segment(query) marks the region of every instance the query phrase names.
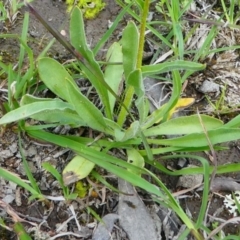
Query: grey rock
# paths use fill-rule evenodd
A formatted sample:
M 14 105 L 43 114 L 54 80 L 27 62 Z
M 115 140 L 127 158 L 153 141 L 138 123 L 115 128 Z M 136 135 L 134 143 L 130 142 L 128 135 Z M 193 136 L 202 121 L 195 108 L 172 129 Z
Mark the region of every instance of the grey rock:
M 11 143 L 13 144 L 9 146 L 9 148 L 12 153 L 16 153 L 18 149 L 17 143 L 15 142 L 13 143 Z
M 8 204 L 12 203 L 15 198 L 13 195 L 6 195 L 2 200 L 6 203 Z
M 191 188 L 202 183 L 203 179 L 203 175 L 201 174 L 194 174 L 192 175 L 184 175 L 180 177 L 179 178 L 177 185 L 178 186 L 180 186 L 184 188 Z M 198 166 L 190 165 L 186 168 L 196 167 Z
M 26 156 L 27 156 L 31 157 L 36 155 L 37 154 L 37 150 L 34 146 L 30 146 L 26 151 Z
M 216 93 L 216 95 L 219 95 L 220 91 L 220 85 L 211 81 L 207 80 L 205 80 L 198 90 L 203 93 Z
M 13 153 L 9 150 L 8 149 L 6 150 L 1 151 L 1 157 L 4 158 L 8 158 L 13 156 Z
M 119 216 L 116 214 L 108 214 L 102 218 L 102 219 L 104 223 L 99 223 L 97 228 L 93 235 L 92 240 L 109 240 L 111 236 L 111 232 L 113 228 L 114 224 L 114 223 L 118 218 Z
M 120 225 L 125 231 L 127 233 L 130 240 L 144 240 L 148 239 L 155 240 L 160 240 L 156 231 L 156 226 L 147 209 L 141 199 L 132 185 L 121 179 L 118 179 L 118 189 L 122 192 L 128 193 L 133 195 L 132 196 L 121 194 L 119 196 L 119 204 L 118 208 L 119 220 Z

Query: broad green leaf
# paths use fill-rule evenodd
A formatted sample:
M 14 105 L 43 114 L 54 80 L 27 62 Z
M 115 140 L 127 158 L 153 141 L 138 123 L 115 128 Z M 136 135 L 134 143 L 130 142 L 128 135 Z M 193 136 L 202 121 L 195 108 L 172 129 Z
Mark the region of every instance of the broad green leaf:
M 227 123 L 224 125 L 226 128 L 236 128 L 240 126 L 240 114 L 238 115 L 232 119 Z
M 79 51 L 82 55 L 89 63 L 90 60 L 90 62 L 94 60 L 94 55 L 93 57 L 92 52 L 87 44 L 86 36 L 84 26 L 84 22 L 82 12 L 78 7 L 74 7 L 74 8 L 71 15 L 70 24 L 70 39 L 71 43 L 77 51 Z
M 84 75 L 86 76 L 96 89 L 104 105 L 107 118 L 113 119 L 110 108 L 110 103 L 108 97 L 108 93 L 109 87 L 106 83 L 104 79 L 103 73 L 97 61 L 95 60 L 94 55 L 90 48 L 88 46 L 86 40 L 82 11 L 76 6 L 72 12 L 70 23 L 70 40 L 72 44 L 77 51 L 81 53 L 84 58 L 83 62 L 79 62 Z
M 107 53 L 106 59 L 108 63 L 114 63 L 112 64 L 108 64 L 105 69 L 105 73 L 104 74 L 106 83 L 108 84 L 117 95 L 120 95 L 123 90 L 122 89 L 123 66 L 122 63 L 123 60 L 122 51 L 120 44 L 115 42 L 112 45 L 109 49 Z M 108 92 L 110 104 L 111 111 L 113 114 L 113 110 L 116 100 L 116 98 L 109 92 Z M 118 64 L 113 64 L 116 63 Z
M 53 100 L 53 101 L 36 102 L 22 106 L 4 115 L 0 120 L 0 124 L 5 124 L 24 119 L 30 117 L 34 116 L 36 114 L 42 114 L 44 120 L 44 114 L 48 112 L 52 112 L 57 110 L 60 111 L 68 111 L 69 109 L 69 112 L 74 111 L 72 106 L 68 103 L 57 100 L 58 101 Z M 73 123 L 77 119 L 73 119 Z M 59 118 L 55 120 L 59 121 Z M 48 115 L 47 113 L 46 116 Z
M 144 7 L 144 1 L 142 0 L 136 0 L 136 2 L 141 9 L 141 11 Z
M 138 30 L 134 22 L 132 21 L 130 21 L 127 26 L 123 31 L 122 39 L 121 41 L 122 45 L 123 59 L 123 63 L 125 79 L 128 79 L 129 74 L 134 70 L 135 70 L 137 61 L 138 49 L 139 35 Z
M 83 119 L 79 118 L 78 114 L 70 109 L 58 110 L 60 109 L 54 109 L 56 110 L 46 111 L 45 112 L 32 115 L 31 118 L 39 121 L 43 121 L 46 123 L 58 123 L 58 125 L 70 125 L 71 127 L 88 126 L 88 125 Z
M 178 135 L 185 134 L 198 133 L 203 132 L 203 128 L 200 122 L 199 117 L 198 115 L 193 115 L 191 116 L 187 116 L 175 118 L 151 128 L 145 130 L 144 133 L 145 136 L 168 135 Z M 202 120 L 204 126 L 207 131 L 215 129 L 220 127 L 223 126 L 223 122 L 219 120 L 209 116 L 205 115 L 201 115 L 201 122 Z
M 92 128 L 98 130 L 102 132 L 111 133 L 109 128 L 104 120 L 105 119 L 102 114 L 100 110 L 82 94 L 80 93 L 78 88 L 76 88 L 74 84 L 72 84 L 70 80 L 68 85 L 66 91 L 69 95 L 69 101 L 75 108 L 75 109 L 79 116 L 81 118 Z M 68 79 L 65 80 L 68 81 Z
M 38 61 L 38 67 L 40 76 L 42 80 L 48 88 L 58 96 L 63 99 L 72 104 L 75 110 L 78 114 L 80 119 L 87 123 L 88 125 L 94 129 L 105 132 L 106 128 L 106 124 L 105 123 L 104 118 L 100 110 L 81 93 L 77 85 L 69 74 L 61 64 L 54 60 L 50 58 L 43 58 Z
M 21 98 L 20 105 L 21 106 L 25 105 L 36 102 L 53 101 L 55 101 L 64 102 L 60 99 L 56 98 L 55 99 L 51 98 L 42 98 L 34 96 L 29 94 L 26 94 Z
M 128 162 L 140 168 L 143 168 L 144 166 L 144 162 L 145 162 L 143 157 L 142 156 L 136 149 L 132 148 L 128 149 L 127 150 Z M 135 174 L 136 172 L 136 174 L 141 176 L 142 171 L 134 171 Z M 128 170 L 131 171 L 133 170 Z
M 84 122 L 74 110 L 67 108 L 63 110 L 59 109 L 54 109 L 50 111 L 46 111 L 35 114 L 32 115 L 31 118 L 37 120 L 46 122 L 51 123 L 57 123 L 60 125 L 69 125 L 73 127 L 82 126 L 87 126 L 86 122 Z M 42 98 L 38 98 L 31 95 L 25 94 L 21 100 L 20 104 L 21 106 L 29 104 L 36 102 L 45 102 L 47 107 L 49 101 L 50 102 L 57 101 L 61 102 L 64 107 L 66 103 L 59 99 Z
M 184 135 L 186 136 L 170 139 L 160 139 L 162 140 L 154 139 L 148 139 L 149 144 L 152 143 L 152 144 L 167 145 L 175 147 L 190 147 L 195 148 L 200 147 L 209 146 L 207 139 L 204 133 L 192 133 L 194 134 Z M 221 143 L 226 142 L 232 141 L 240 139 L 240 129 L 225 128 L 223 127 L 217 129 L 211 130 L 207 133 L 210 140 L 213 145 Z
M 158 74 L 175 70 L 186 70 L 197 71 L 202 70 L 206 67 L 204 66 L 206 65 L 193 62 L 180 60 L 176 60 L 178 61 L 170 62 L 166 62 L 154 65 L 146 65 L 142 66 L 142 71 L 144 76 L 155 75 L 153 74 Z
M 123 60 L 124 76 L 127 83 L 131 72 L 135 70 L 136 68 L 138 52 L 138 48 L 139 36 L 138 30 L 135 24 L 131 21 L 124 30 L 121 42 L 122 44 Z M 123 103 L 125 107 L 122 106 L 119 114 L 118 117 L 117 123 L 121 126 L 123 126 L 127 116 L 130 113 L 126 110 L 129 110 L 132 104 L 132 100 L 134 95 L 134 87 L 130 85 L 127 84 L 125 92 L 125 97 Z
M 144 87 L 143 82 L 141 71 L 142 70 L 137 69 L 135 70 L 134 70 L 130 73 L 128 78 L 126 82 L 128 83 L 126 84 L 133 86 L 135 90 L 135 92 L 138 97 L 142 97 L 143 96 L 145 91 Z
M 62 175 L 64 183 L 66 186 L 77 181 L 82 179 L 88 176 L 94 167 L 95 165 L 94 163 L 81 156 L 76 155 L 71 161 L 70 161 L 64 169 Z
M 173 114 L 181 109 L 188 107 L 194 103 L 195 99 L 193 98 L 181 98 L 177 100 L 175 104 L 171 106 L 171 110 L 170 107 L 167 114 L 167 116 L 166 118 L 165 114 L 161 114 L 167 111 L 165 110 L 167 106 L 168 104 L 169 106 L 169 102 L 163 105 L 158 109 L 153 112 L 147 119 L 147 121 L 150 119 L 156 118 L 155 123 L 158 123 L 162 121 L 165 115 L 165 117 L 165 119 L 168 120 L 172 117 Z M 160 113 L 160 118 L 159 116 Z M 175 96 L 174 94 L 173 96 Z
M 50 90 L 59 97 L 69 102 L 69 94 L 65 91 L 68 87 L 69 83 L 67 82 L 71 81 L 73 85 L 77 88 L 77 84 L 75 83 L 73 79 L 70 75 L 66 70 L 62 64 L 51 58 L 50 58 L 45 57 L 38 60 L 38 68 L 39 74 L 41 79 Z M 65 80 L 68 79 L 68 81 Z

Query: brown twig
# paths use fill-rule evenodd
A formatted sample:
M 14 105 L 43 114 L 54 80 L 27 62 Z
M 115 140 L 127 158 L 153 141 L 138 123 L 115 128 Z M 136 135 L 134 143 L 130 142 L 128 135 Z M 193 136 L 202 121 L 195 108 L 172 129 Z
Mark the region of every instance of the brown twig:
M 195 19 L 185 18 L 184 16 L 183 20 L 185 20 L 189 22 L 193 22 L 202 24 L 206 24 L 215 26 L 224 27 L 224 28 L 227 27 L 233 28 L 240 29 L 240 26 L 233 24 L 231 24 L 227 22 L 223 23 L 224 22 L 219 22 L 210 20 L 202 19 Z
M 83 57 L 68 41 L 64 39 L 62 35 L 48 24 L 40 14 L 28 3 L 26 3 L 26 5 L 29 9 L 30 11 L 43 25 L 57 40 L 58 41 L 71 53 L 80 61 L 83 62 L 84 58 Z
M 223 223 L 212 231 L 205 240 L 209 240 L 210 239 L 223 229 L 223 227 L 230 223 L 238 223 L 238 225 L 240 221 L 240 217 L 234 217 L 236 218 L 232 218 Z

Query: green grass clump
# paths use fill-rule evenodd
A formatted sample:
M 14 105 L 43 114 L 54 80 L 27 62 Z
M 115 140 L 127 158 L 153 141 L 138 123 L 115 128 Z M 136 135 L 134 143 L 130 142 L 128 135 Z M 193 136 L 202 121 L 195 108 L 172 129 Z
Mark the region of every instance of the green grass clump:
M 81 1 L 76 1 L 76 5 L 82 10 L 85 18 L 88 19 L 92 19 L 96 17 L 100 11 L 104 8 L 106 4 L 101 0 L 85 0 Z M 68 6 L 68 7 L 67 11 L 71 11 L 75 3 L 75 0 L 67 0 L 66 3 Z

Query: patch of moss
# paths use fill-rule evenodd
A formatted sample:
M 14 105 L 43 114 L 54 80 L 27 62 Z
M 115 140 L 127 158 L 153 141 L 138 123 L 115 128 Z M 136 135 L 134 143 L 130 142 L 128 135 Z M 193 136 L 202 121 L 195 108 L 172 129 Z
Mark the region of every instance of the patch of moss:
M 76 5 L 82 10 L 85 18 L 88 19 L 92 19 L 96 17 L 100 11 L 104 8 L 106 4 L 101 0 L 78 0 L 77 2 L 76 0 Z M 68 5 L 67 11 L 69 11 L 70 12 L 73 7 L 75 3 L 75 0 L 66 0 L 66 4 Z

